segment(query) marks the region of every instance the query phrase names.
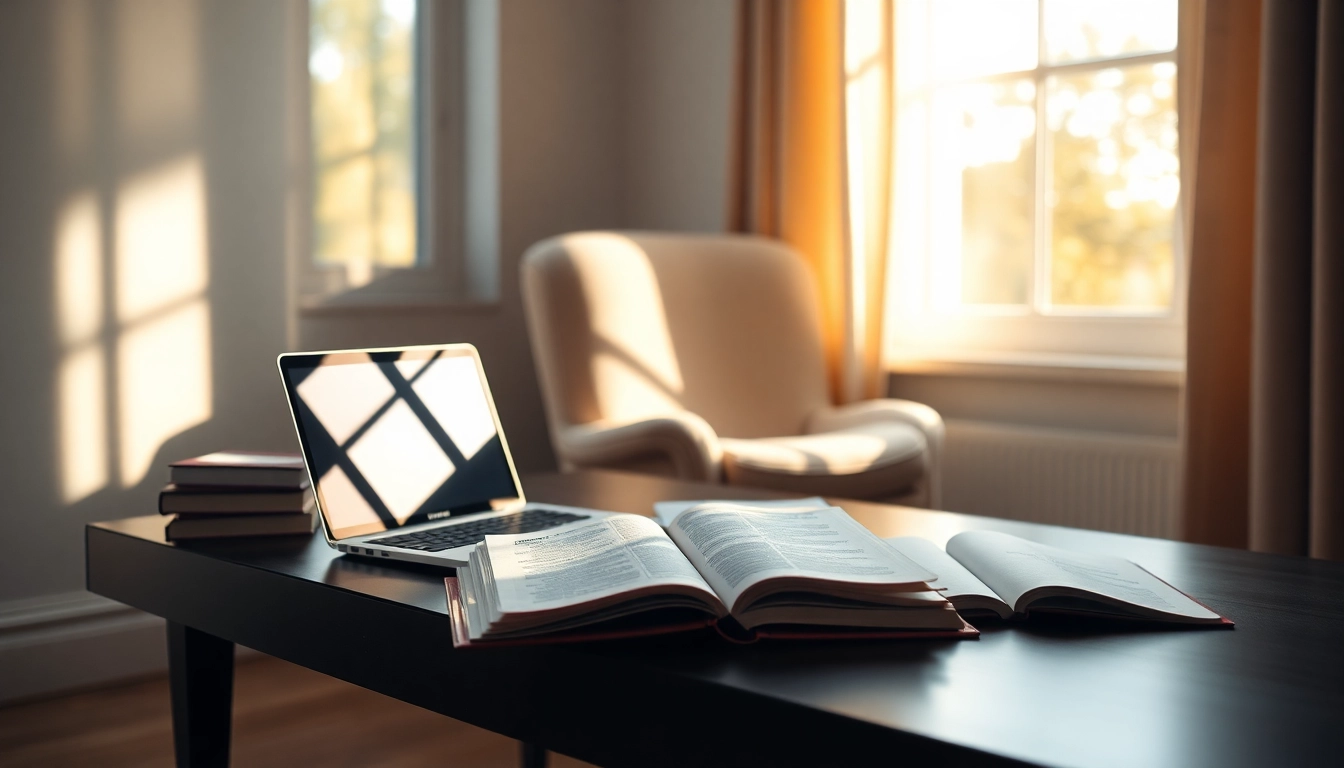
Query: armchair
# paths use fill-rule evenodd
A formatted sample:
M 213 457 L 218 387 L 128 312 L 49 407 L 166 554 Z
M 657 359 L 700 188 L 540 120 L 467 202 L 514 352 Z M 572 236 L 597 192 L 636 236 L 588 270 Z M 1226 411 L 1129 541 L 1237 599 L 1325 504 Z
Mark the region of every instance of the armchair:
M 521 277 L 528 328 L 555 452 L 562 468 L 602 467 L 777 489 L 788 492 L 937 505 L 943 424 L 933 408 L 903 400 L 881 399 L 836 406 L 829 399 L 815 282 L 803 258 L 782 243 L 754 236 L 585 231 L 537 242 L 524 256 Z

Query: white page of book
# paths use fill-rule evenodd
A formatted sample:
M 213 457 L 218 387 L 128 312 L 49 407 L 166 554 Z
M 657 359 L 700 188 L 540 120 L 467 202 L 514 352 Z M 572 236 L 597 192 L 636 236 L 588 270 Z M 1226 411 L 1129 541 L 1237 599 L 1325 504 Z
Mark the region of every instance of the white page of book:
M 1002 602 L 1001 597 L 960 563 L 932 542 L 919 536 L 887 538 L 887 543 L 920 566 L 936 574 L 937 578 L 928 585 L 936 590 L 942 590 L 944 597 L 951 599 L 974 595 Z
M 774 500 L 751 500 L 747 501 L 727 500 L 677 500 L 654 502 L 655 517 L 660 525 L 665 528 L 669 527 L 676 516 L 693 507 L 703 504 L 732 505 L 760 509 L 792 509 L 799 510 L 827 508 L 831 506 L 825 499 L 816 496 L 806 498 Z
M 1030 590 L 1047 586 L 1062 587 L 1095 593 L 1164 613 L 1200 619 L 1218 619 L 1215 614 L 1128 560 L 1109 556 L 1071 552 L 994 531 L 969 531 L 955 535 L 948 543 L 946 551 L 1017 610 L 1020 597 Z
M 897 584 L 920 583 L 935 579 L 935 575 L 911 561 L 836 507 L 810 511 L 760 510 L 733 504 L 719 504 L 708 507 L 702 506 L 679 515 L 668 532 L 727 605 L 733 608 L 744 591 L 763 580 L 783 576 L 808 577 L 864 584 Z
M 491 535 L 484 538 L 500 611 L 507 614 L 561 608 L 656 585 L 684 585 L 706 592 L 712 602 L 717 600 L 709 586 L 662 529 L 650 519 L 634 515 L 604 517 L 589 524 L 546 534 Z

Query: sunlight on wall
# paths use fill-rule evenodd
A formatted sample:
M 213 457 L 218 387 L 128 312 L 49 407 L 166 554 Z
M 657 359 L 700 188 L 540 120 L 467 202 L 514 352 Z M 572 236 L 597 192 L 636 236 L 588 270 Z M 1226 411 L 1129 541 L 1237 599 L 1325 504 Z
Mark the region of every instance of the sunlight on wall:
M 117 342 L 118 420 L 120 431 L 121 480 L 124 487 L 130 487 L 141 481 L 151 467 L 157 451 L 167 439 L 210 419 L 212 412 L 209 315 L 205 299 L 197 299 L 183 307 L 123 332 Z
M 203 175 L 199 158 L 189 157 L 129 179 L 118 191 L 113 282 L 115 286 L 115 367 L 121 484 L 130 487 L 143 479 L 163 441 L 210 418 L 212 406 L 209 315 L 204 293 L 207 281 Z M 57 390 L 62 499 L 68 503 L 79 501 L 109 482 L 108 360 L 104 342 L 104 258 L 98 204 L 92 192 L 76 194 L 58 216 L 55 259 L 56 303 L 63 354 L 57 373 Z
M 89 346 L 63 357 L 58 374 L 59 426 L 59 443 L 61 455 L 61 486 L 63 502 L 74 503 L 104 487 L 108 481 L 106 382 L 105 358 L 101 346 Z
M 200 159 L 194 156 L 170 163 L 125 181 L 119 191 L 116 218 L 115 288 L 117 320 L 123 323 L 134 322 L 187 300 L 201 297 L 207 282 L 203 177 Z
M 51 117 L 62 177 L 71 187 L 54 221 L 52 262 L 58 357 L 53 374 L 59 475 L 57 490 L 64 503 L 73 504 L 119 480 L 126 488 L 143 481 L 164 441 L 210 419 L 213 406 L 204 164 L 196 153 L 201 107 L 200 26 L 197 3 L 169 0 L 105 3 L 94 0 L 69 0 L 54 7 L 51 45 L 54 76 Z
M 103 279 L 101 241 L 97 201 L 91 191 L 75 195 L 58 216 L 55 258 L 57 289 L 58 326 L 62 343 L 67 347 L 96 342 L 101 334 L 103 319 Z
M 129 487 L 143 479 L 163 441 L 210 419 L 212 410 L 210 335 L 208 304 L 204 296 L 208 275 L 203 176 L 200 158 L 191 156 L 129 179 L 119 189 L 116 217 L 116 316 L 123 329 L 117 344 L 118 418 L 122 486 Z
M 91 192 L 84 192 L 75 196 L 58 215 L 55 245 L 57 327 L 64 353 L 57 374 L 57 398 L 61 496 L 66 503 L 74 503 L 104 486 L 108 479 L 105 373 L 106 360 L 101 344 L 103 324 L 103 283 L 101 239 L 96 198 Z

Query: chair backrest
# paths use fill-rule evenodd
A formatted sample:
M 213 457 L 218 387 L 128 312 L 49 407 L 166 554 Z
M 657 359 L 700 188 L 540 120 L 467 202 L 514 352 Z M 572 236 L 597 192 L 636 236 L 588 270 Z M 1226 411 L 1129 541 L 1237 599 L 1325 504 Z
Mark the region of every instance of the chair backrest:
M 551 238 L 532 246 L 522 263 L 523 294 L 534 355 L 552 428 L 602 419 L 638 419 L 685 409 L 703 417 L 721 436 L 745 438 L 799 434 L 809 413 L 828 401 L 817 294 L 810 270 L 796 252 L 776 241 L 751 236 L 673 234 L 641 232 L 583 232 Z

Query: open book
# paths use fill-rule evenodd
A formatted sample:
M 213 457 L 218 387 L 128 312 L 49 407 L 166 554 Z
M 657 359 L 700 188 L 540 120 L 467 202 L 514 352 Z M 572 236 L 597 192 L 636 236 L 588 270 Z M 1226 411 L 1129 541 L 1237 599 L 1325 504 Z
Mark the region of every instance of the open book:
M 886 539 L 893 548 L 939 576 L 929 585 L 941 591 L 964 616 L 995 615 L 1005 619 L 1039 611 L 1060 612 L 1183 624 L 1233 624 L 1129 560 L 1121 558 L 1072 552 L 993 531 L 965 531 L 950 538 L 945 550 L 918 536 Z
M 726 503 L 700 504 L 678 515 L 666 532 L 651 519 L 635 515 L 615 515 L 553 533 L 487 536 L 469 555 L 469 564 L 445 581 L 456 646 L 534 642 L 555 642 L 653 634 L 713 626 L 730 639 L 748 641 L 763 637 L 975 637 L 978 632 L 963 621 L 948 601 L 928 586 L 935 576 L 886 544 L 838 508 L 769 512 Z
M 791 499 L 757 500 L 667 500 L 653 503 L 654 519 L 664 528 L 668 528 L 677 516 L 693 507 L 708 504 L 726 504 L 760 510 L 802 510 L 827 508 L 833 506 L 823 498 L 814 496 L 805 498 Z
M 943 594 L 963 616 L 1025 617 L 1028 612 L 1060 612 L 1183 624 L 1232 626 L 1230 622 L 1137 565 L 1121 558 L 1071 552 L 998 532 L 970 531 L 953 536 L 945 551 L 929 541 L 916 537 L 886 538 L 887 542 L 915 563 L 938 576 L 929 585 Z M 666 528 L 685 510 L 707 503 L 734 503 L 761 510 L 826 508 L 831 505 L 820 497 L 741 502 L 665 501 L 654 503 L 656 518 Z

